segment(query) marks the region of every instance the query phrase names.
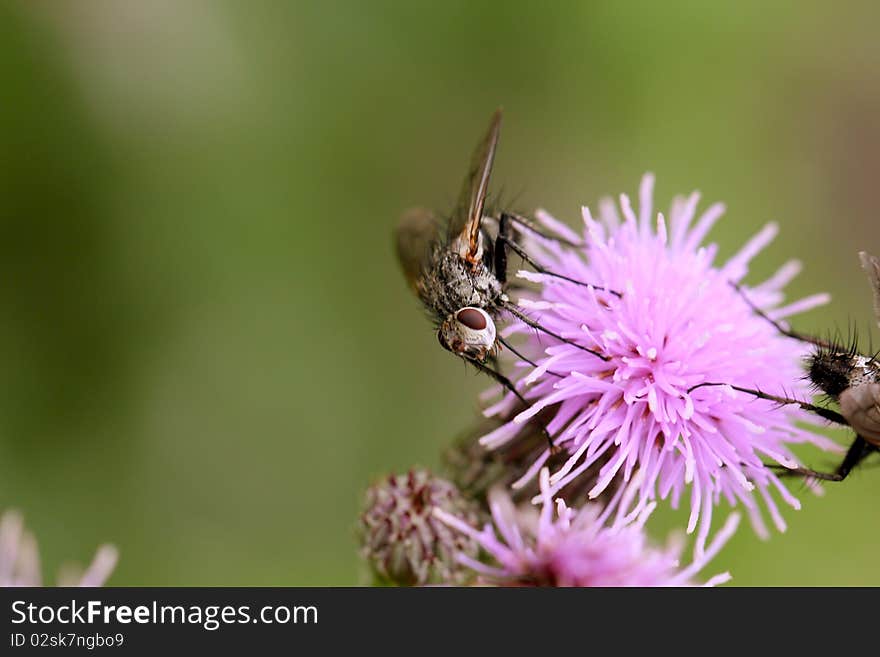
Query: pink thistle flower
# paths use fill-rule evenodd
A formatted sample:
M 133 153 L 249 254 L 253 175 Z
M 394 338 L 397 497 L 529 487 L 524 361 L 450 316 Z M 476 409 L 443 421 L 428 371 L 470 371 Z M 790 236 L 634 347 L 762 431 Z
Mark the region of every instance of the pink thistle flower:
M 23 519 L 20 513 L 10 509 L 4 513 L 0 519 L 0 587 L 12 587 L 16 586 L 35 587 L 43 586 L 37 543 L 33 535 L 25 529 Z M 66 566 L 58 576 L 58 586 L 95 587 L 103 585 L 114 569 L 118 558 L 118 552 L 113 545 L 102 545 L 98 549 L 90 566 L 84 571 L 74 566 Z
M 788 446 L 807 442 L 829 450 L 839 449 L 832 441 L 797 427 L 793 421 L 813 418 L 795 407 L 782 407 L 726 386 L 692 389 L 698 384 L 715 381 L 808 400 L 809 394 L 800 364 L 809 346 L 780 334 L 769 322 L 757 316 L 734 286 L 747 274 L 749 261 L 777 235 L 776 224 L 768 224 L 725 264 L 715 266 L 716 244 L 701 244 L 725 208 L 717 203 L 697 217 L 698 192 L 673 201 L 668 224 L 663 214 L 652 215 L 653 175 L 644 176 L 637 216 L 626 195 L 619 198 L 623 221 L 611 200 L 602 201 L 599 222 L 584 208 L 584 239 L 542 211 L 536 217 L 546 227 L 584 247 L 575 249 L 535 236 L 525 237 L 530 255 L 549 271 L 618 292 L 620 296 L 524 270 L 517 276 L 541 284 L 534 297 L 517 300 L 533 319 L 560 336 L 606 355 L 606 361 L 514 321 L 505 332 L 529 335 L 525 348 L 534 364 L 518 361 L 517 387 L 532 405 L 480 440 L 484 447 L 496 450 L 516 439 L 529 419 L 545 409 L 556 409 L 546 428 L 569 457 L 552 472 L 549 482 L 554 495 L 599 465 L 602 469 L 588 496 L 596 498 L 618 477 L 628 482 L 636 471 L 642 472 L 639 494 L 646 500 L 669 497 L 674 508 L 690 486 L 689 534 L 699 527 L 695 551 L 703 550 L 709 533 L 713 507 L 723 497 L 733 506 L 741 502 L 760 536 L 768 534 L 756 499 L 759 495 L 780 532 L 786 528 L 771 489 L 796 510 L 800 504 L 762 459 L 792 468 L 799 464 Z M 800 263 L 791 260 L 760 285 L 744 290 L 750 302 L 778 320 L 828 302 L 828 296 L 820 293 L 781 307 L 782 289 L 799 271 Z M 509 393 L 484 414 L 508 418 L 517 402 Z M 524 486 L 548 462 L 549 450 L 544 450 L 514 487 Z
M 634 478 L 632 484 L 615 495 L 616 517 L 608 523 L 612 505 L 602 507 L 594 502 L 577 511 L 568 507 L 560 498 L 554 502 L 550 492 L 549 471 L 544 467 L 540 475 L 542 509 L 537 517 L 533 506 L 516 508 L 507 494 L 498 489 L 492 491 L 490 505 L 494 526 L 487 524 L 481 532 L 457 517 L 440 509 L 433 511 L 439 519 L 479 544 L 492 559 L 491 564 L 481 562 L 466 554 L 458 554 L 459 561 L 474 570 L 481 584 L 553 586 L 561 587 L 694 586 L 694 576 L 711 560 L 735 532 L 739 517 L 733 513 L 708 548 L 689 566 L 682 568 L 678 560 L 684 547 L 681 541 L 673 540 L 663 549 L 650 545 L 643 526 L 657 503 L 638 502 L 633 509 L 625 513 L 638 491 L 638 476 Z M 713 586 L 730 580 L 729 572 L 709 578 L 705 585 Z

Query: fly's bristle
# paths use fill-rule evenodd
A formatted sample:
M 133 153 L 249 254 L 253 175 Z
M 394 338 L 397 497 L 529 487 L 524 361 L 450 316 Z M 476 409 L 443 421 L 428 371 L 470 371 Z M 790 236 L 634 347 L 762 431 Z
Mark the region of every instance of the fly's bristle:
M 859 345 L 859 333 L 857 325 L 851 321 L 847 323 L 847 329 L 845 333 L 838 327 L 832 331 L 829 331 L 822 345 L 816 346 L 813 353 L 807 357 L 809 362 L 819 357 L 831 355 L 846 355 L 851 358 L 862 355 Z
M 859 337 L 857 325 L 853 320 L 850 332 L 849 348 L 848 352 L 851 357 L 853 357 L 860 354 L 859 345 Z
M 845 390 L 850 387 L 856 367 L 856 359 L 855 354 L 838 347 L 845 346 L 840 344 L 830 343 L 829 345 L 818 347 L 807 359 L 807 374 L 811 387 L 835 400 Z

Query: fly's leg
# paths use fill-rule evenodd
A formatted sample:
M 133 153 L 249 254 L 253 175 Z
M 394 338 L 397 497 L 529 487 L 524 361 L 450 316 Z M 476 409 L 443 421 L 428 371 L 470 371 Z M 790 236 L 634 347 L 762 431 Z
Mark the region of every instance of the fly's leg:
M 833 423 L 845 426 L 850 426 L 843 415 L 833 410 L 799 400 L 770 394 L 762 391 L 718 382 L 705 382 L 695 385 L 688 389 L 689 393 L 697 389 L 704 387 L 709 387 L 728 386 L 733 389 L 741 392 L 753 395 L 757 398 L 775 402 L 782 405 L 796 405 L 805 410 L 812 412 Z
M 556 242 L 565 246 L 574 247 L 583 247 L 583 242 L 574 242 L 565 238 L 547 233 L 538 228 L 528 219 L 516 213 L 508 212 L 502 214 L 502 220 L 506 219 L 510 223 L 514 223 L 542 238 L 547 240 Z
M 535 362 L 524 355 L 510 343 L 499 335 L 497 339 L 502 345 L 523 361 L 529 363 L 534 369 L 539 367 Z M 547 373 L 558 378 L 565 378 L 564 375 L 558 373 L 551 370 L 547 370 Z
M 821 472 L 802 467 L 790 468 L 775 464 L 767 466 L 786 477 L 795 475 L 819 480 L 839 482 L 845 479 L 853 468 L 869 455 L 878 450 L 858 435 L 847 452 L 842 462 L 834 472 Z M 774 395 L 757 390 L 731 385 L 733 389 L 752 395 L 758 398 L 786 405 L 796 405 L 805 410 L 812 412 L 833 423 L 844 426 L 850 426 L 845 418 L 838 412 L 799 400 Z M 729 384 L 706 382 L 689 388 L 689 392 L 702 387 L 720 386 Z
M 756 306 L 747 296 L 740 285 L 730 280 L 730 285 L 735 289 L 754 313 L 774 326 L 781 334 L 794 339 L 826 349 L 832 346 L 829 342 L 816 337 L 787 328 L 777 321 L 768 316 L 764 311 Z
M 514 304 L 508 300 L 502 300 L 499 305 L 525 324 L 554 338 L 564 343 L 575 347 L 579 349 L 599 358 L 604 361 L 608 361 L 609 358 L 596 351 L 573 342 L 546 328 L 536 321 L 530 318 L 524 313 Z
M 468 361 L 472 363 L 482 372 L 488 375 L 503 387 L 516 396 L 521 403 L 528 407 L 529 403 L 521 393 L 516 388 L 510 379 L 486 364 L 476 360 L 468 359 Z M 554 443 L 552 438 L 545 426 L 541 425 L 541 433 L 545 436 L 551 453 L 557 453 L 559 449 Z
M 524 223 L 522 219 L 507 213 L 502 213 L 499 223 L 499 232 L 495 242 L 494 255 L 495 260 L 494 265 L 496 276 L 502 284 L 506 283 L 507 254 L 506 247 L 512 250 L 539 273 L 585 287 L 589 287 L 599 291 L 604 291 L 621 298 L 621 293 L 602 287 L 589 284 L 548 270 L 530 257 L 523 247 L 513 240 L 510 230 L 510 224 L 516 222 L 526 226 L 535 233 L 548 239 L 554 239 L 568 245 L 577 246 L 565 240 L 548 236 L 536 230 L 528 224 Z
M 834 472 L 820 472 L 807 468 L 787 468 L 776 465 L 770 467 L 783 475 L 796 475 L 811 479 L 837 482 L 843 481 L 854 468 L 864 459 L 876 451 L 876 447 L 866 442 L 861 436 L 857 436 L 847 452 L 842 462 Z

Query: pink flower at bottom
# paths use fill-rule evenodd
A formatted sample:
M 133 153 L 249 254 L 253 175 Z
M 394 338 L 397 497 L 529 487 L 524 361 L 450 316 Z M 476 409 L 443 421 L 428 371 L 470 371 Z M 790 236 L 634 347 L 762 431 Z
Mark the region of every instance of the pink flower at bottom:
M 554 501 L 551 496 L 548 469 L 542 469 L 540 476 L 542 508 L 537 516 L 534 507 L 514 507 L 508 495 L 495 489 L 490 503 L 494 527 L 488 524 L 480 531 L 446 511 L 435 509 L 434 514 L 445 523 L 479 544 L 491 558 L 492 563 L 483 563 L 466 554 L 458 554 L 459 561 L 474 570 L 483 584 L 573 587 L 617 587 L 694 586 L 696 574 L 715 556 L 735 531 L 740 517 L 733 513 L 722 529 L 701 556 L 684 568 L 679 562 L 683 547 L 681 541 L 672 541 L 664 549 L 651 546 L 643 526 L 655 505 L 638 503 L 625 514 L 637 492 L 637 485 L 620 490 L 614 504 L 602 508 L 595 504 L 589 504 L 577 511 L 566 506 L 562 500 Z M 731 575 L 723 573 L 709 579 L 704 585 L 711 586 L 728 581 Z M 612 506 L 617 508 L 616 517 L 608 523 Z

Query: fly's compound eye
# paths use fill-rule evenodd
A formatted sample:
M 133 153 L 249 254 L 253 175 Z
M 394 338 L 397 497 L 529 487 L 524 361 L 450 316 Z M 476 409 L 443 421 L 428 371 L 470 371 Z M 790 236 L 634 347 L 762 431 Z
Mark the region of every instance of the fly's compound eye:
M 478 332 L 484 331 L 492 320 L 485 311 L 477 308 L 467 307 L 460 310 L 456 313 L 456 320 L 469 330 Z
M 482 362 L 495 347 L 496 329 L 494 322 L 489 314 L 480 308 L 470 307 L 464 307 L 448 317 L 441 325 L 438 335 L 438 340 L 443 347 L 459 355 L 475 359 Z
M 484 359 L 487 352 L 493 349 L 496 339 L 496 329 L 493 319 L 485 310 L 474 307 L 465 307 L 455 312 L 455 320 L 456 332 L 464 343 L 468 352 L 474 355 L 479 355 Z

